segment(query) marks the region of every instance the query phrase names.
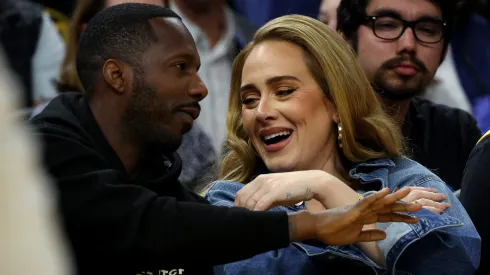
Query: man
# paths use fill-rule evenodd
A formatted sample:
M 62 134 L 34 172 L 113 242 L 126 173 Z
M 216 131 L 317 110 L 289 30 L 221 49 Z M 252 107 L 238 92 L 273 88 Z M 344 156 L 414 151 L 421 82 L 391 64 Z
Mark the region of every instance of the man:
M 342 0 L 338 10 L 338 28 L 357 52 L 358 62 L 377 91 L 387 110 L 399 124 L 407 141 L 407 155 L 436 173 L 454 190 L 459 189 L 465 164 L 472 149 L 481 135 L 474 118 L 466 112 L 456 109 L 434 104 L 428 101 L 415 98 L 431 81 L 446 53 L 453 25 L 452 1 L 440 0 L 373 0 L 369 1 L 355 0 Z
M 202 101 L 202 113 L 197 121 L 201 127 L 211 139 L 215 151 L 219 157 L 225 144 L 226 130 L 226 116 L 228 104 L 232 62 L 235 56 L 252 38 L 256 28 L 250 24 L 242 17 L 228 7 L 226 0 L 174 0 L 164 4 L 180 16 L 193 37 L 201 59 L 202 64 L 199 74 L 209 91 L 211 95 Z
M 364 224 L 389 220 L 412 222 L 417 220 L 394 212 L 418 211 L 422 205 L 397 203 L 411 191 L 405 188 L 387 196 L 387 189 L 360 201 L 355 206 L 316 213 L 303 212 L 291 215 L 279 212 L 255 212 L 237 208 L 216 207 L 209 205 L 201 198 L 179 184 L 180 160 L 174 152 L 180 146 L 182 135 L 190 129 L 200 110 L 199 103 L 208 93 L 197 73 L 200 63 L 194 40 L 177 15 L 170 10 L 158 6 L 132 3 L 113 6 L 98 13 L 88 24 L 80 39 L 77 60 L 77 70 L 86 94 L 62 94 L 56 98 L 32 121 L 45 146 L 45 164 L 59 190 L 64 226 L 74 251 L 79 274 L 211 274 L 213 265 L 244 259 L 265 251 L 286 246 L 289 242 L 316 238 L 327 243 L 344 244 L 385 238 L 383 231 L 361 231 Z
M 489 200 L 488 197 L 490 194 L 490 175 L 487 170 L 490 166 L 490 131 L 488 131 L 481 139 L 472 151 L 468 160 L 463 178 L 460 199 L 468 213 L 480 235 L 482 240 L 482 252 L 481 259 L 487 259 L 490 255 L 489 251 L 490 229 L 490 223 L 488 219 Z M 490 274 L 490 262 L 482 260 L 477 274 Z

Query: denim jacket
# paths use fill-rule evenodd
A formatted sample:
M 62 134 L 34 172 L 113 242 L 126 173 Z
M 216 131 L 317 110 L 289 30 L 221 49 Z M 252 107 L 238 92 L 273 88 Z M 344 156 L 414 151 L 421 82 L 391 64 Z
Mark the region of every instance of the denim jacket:
M 394 223 L 378 223 L 377 228 L 385 230 L 388 238 L 377 243 L 386 260 L 386 267 L 379 266 L 363 253 L 356 245 L 330 246 L 314 241 L 292 243 L 288 247 L 258 255 L 249 259 L 216 267 L 217 274 L 371 274 L 473 274 L 480 264 L 481 239 L 464 208 L 445 183 L 423 166 L 407 158 L 396 159 L 379 159 L 357 164 L 349 172 L 350 179 L 357 179 L 362 183 L 360 193 L 371 192 L 388 186 L 392 190 L 406 186 L 417 186 L 434 188 L 448 197 L 445 201 L 452 204 L 442 215 L 424 209 L 412 214 L 420 219 L 417 224 Z M 227 181 L 218 181 L 209 190 L 206 197 L 212 204 L 232 207 L 237 193 L 244 184 Z M 305 210 L 305 205 L 278 207 L 269 210 L 291 212 Z

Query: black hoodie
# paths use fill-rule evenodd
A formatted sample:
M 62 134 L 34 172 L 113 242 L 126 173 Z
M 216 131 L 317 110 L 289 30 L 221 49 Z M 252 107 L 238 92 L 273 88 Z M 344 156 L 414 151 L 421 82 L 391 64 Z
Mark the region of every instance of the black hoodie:
M 177 181 L 181 168 L 180 158 L 175 154 L 169 157 L 157 156 L 141 164 L 143 172 L 134 179 L 130 179 L 122 163 L 96 123 L 86 99 L 83 95 L 73 93 L 61 95 L 53 100 L 32 122 L 44 145 L 44 162 L 59 191 L 61 211 L 65 230 L 74 252 L 78 274 L 210 274 L 214 265 L 245 259 L 268 250 L 277 249 L 288 245 L 288 221 L 286 213 L 248 211 L 244 209 L 210 206 L 206 201 L 183 186 Z

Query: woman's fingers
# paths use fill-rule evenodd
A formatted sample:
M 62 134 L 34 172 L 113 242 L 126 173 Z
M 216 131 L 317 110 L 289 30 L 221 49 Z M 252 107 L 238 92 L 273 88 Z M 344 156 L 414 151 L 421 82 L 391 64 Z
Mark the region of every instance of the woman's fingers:
M 433 212 L 441 214 L 443 212 L 448 208 L 451 207 L 451 204 L 446 202 L 436 202 L 432 200 L 426 199 L 419 199 L 415 201 L 420 204 L 425 208 Z
M 423 208 L 427 209 L 428 210 L 437 214 L 441 214 L 443 213 L 445 209 L 443 211 L 442 209 L 429 206 L 424 206 Z
M 447 196 L 446 195 L 442 193 L 438 193 L 430 191 L 420 190 L 412 190 L 410 194 L 405 198 L 403 200 L 407 202 L 412 202 L 416 200 L 423 199 L 427 199 L 440 202 L 441 201 L 447 198 Z

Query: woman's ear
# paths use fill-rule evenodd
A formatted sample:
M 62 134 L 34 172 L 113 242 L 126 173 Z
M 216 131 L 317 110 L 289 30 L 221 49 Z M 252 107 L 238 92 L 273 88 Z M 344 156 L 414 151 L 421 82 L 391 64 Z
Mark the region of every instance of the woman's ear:
M 333 121 L 338 124 L 340 122 L 340 118 L 337 112 L 335 112 L 335 114 L 333 116 Z

